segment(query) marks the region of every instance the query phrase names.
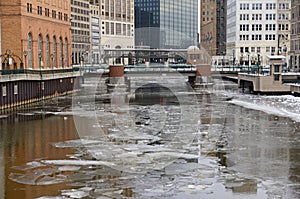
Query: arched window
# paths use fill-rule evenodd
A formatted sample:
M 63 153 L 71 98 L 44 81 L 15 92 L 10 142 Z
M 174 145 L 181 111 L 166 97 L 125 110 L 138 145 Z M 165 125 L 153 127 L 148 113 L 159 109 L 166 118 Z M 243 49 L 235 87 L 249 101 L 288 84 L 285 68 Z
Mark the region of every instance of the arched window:
M 56 44 L 56 38 L 57 37 L 53 36 L 53 40 L 52 44 L 53 50 L 53 68 L 56 68 L 57 67 L 56 62 L 57 64 L 57 54 L 56 47 L 57 49 Z
M 42 65 L 43 60 L 43 56 L 42 41 L 42 37 L 40 33 L 38 36 L 38 52 L 39 64 L 39 68 L 41 68 L 43 64 Z
M 28 35 L 28 68 L 32 68 L 32 64 L 33 66 L 32 61 L 33 58 L 32 53 L 32 35 L 30 32 Z
M 63 44 L 61 36 L 59 39 L 59 67 L 62 68 L 63 66 Z
M 46 67 L 49 68 L 50 68 L 50 48 L 49 41 L 50 43 L 49 38 L 49 37 L 47 34 L 46 39 Z
M 68 67 L 69 65 L 69 59 L 68 44 L 68 40 L 69 39 L 65 38 L 64 45 L 64 52 L 65 62 L 65 66 Z

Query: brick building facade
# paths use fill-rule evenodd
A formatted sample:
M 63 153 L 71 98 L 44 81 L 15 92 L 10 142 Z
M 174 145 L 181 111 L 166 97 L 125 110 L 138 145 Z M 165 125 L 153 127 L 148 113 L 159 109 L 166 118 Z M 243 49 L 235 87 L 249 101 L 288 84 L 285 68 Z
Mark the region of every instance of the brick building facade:
M 0 69 L 7 70 L 24 68 L 29 69 L 43 69 L 64 68 L 71 67 L 71 42 L 70 19 L 70 0 L 1 0 L 0 5 L 0 47 L 1 61 L 2 63 Z M 6 60 L 7 54 L 10 54 L 11 60 Z M 23 65 L 19 64 L 23 61 Z

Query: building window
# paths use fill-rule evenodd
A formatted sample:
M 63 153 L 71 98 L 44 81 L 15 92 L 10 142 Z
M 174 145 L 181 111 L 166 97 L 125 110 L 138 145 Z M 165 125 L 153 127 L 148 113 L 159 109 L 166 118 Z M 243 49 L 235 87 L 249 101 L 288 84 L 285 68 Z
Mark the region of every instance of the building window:
M 56 51 L 57 53 L 56 48 L 56 38 L 54 35 L 52 44 L 53 52 L 53 61 L 52 65 L 54 65 L 51 67 L 56 68 L 57 59 L 57 55 Z
M 121 35 L 121 24 L 120 23 L 116 23 L 116 35 Z
M 62 12 L 58 12 L 58 19 L 61 20 L 62 20 Z
M 28 68 L 32 68 L 32 35 L 30 32 L 28 35 Z
M 61 36 L 59 39 L 59 67 L 62 68 L 63 66 L 63 42 Z
M 256 50 L 257 53 L 260 53 L 260 47 L 257 47 Z
M 45 8 L 45 16 L 48 17 L 50 16 L 50 12 L 48 8 Z
M 111 23 L 111 30 L 110 34 L 113 35 L 115 34 L 114 31 L 115 33 L 114 28 L 114 23 Z
M 42 62 L 43 58 L 42 41 L 42 37 L 40 33 L 38 36 L 38 52 L 39 64 L 39 68 L 41 68 L 43 64 L 42 65 L 43 60 Z
M 68 21 L 68 14 L 64 14 L 64 21 Z
M 31 3 L 27 3 L 27 12 L 32 13 L 32 4 Z
M 105 34 L 109 34 L 109 22 L 106 22 L 105 25 Z
M 41 6 L 37 6 L 38 15 L 42 15 L 42 7 Z
M 280 75 L 276 74 L 274 76 L 274 81 L 279 81 L 279 76 Z
M 64 45 L 64 53 L 65 61 L 64 66 L 68 67 L 69 65 L 69 59 L 68 44 L 68 40 L 69 39 L 65 38 Z
M 54 10 L 52 10 L 52 18 L 56 18 L 56 11 Z
M 47 34 L 46 39 L 46 67 L 49 68 L 50 68 L 50 48 L 49 41 L 49 37 Z

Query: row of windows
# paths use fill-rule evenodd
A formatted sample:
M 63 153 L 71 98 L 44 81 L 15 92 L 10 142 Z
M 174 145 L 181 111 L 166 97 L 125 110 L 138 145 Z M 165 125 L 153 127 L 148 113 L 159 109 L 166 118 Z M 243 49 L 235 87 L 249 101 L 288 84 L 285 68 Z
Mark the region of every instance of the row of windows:
M 261 3 L 255 3 L 253 4 L 252 5 L 252 10 L 262 10 L 263 8 L 263 4 Z M 279 3 L 278 6 L 279 10 L 288 10 L 289 8 L 289 4 L 287 3 Z M 266 3 L 266 10 L 276 10 L 276 3 Z M 240 10 L 250 10 L 250 4 L 248 3 L 241 3 L 240 6 Z
M 71 5 L 75 5 L 80 7 L 89 8 L 89 4 L 74 0 L 71 0 Z
M 50 68 L 56 68 L 57 66 L 57 60 L 59 64 L 58 67 L 62 68 L 68 66 L 69 66 L 69 59 L 68 44 L 68 40 L 66 37 L 63 42 L 62 36 L 61 38 L 60 36 L 58 43 L 57 42 L 56 35 L 51 38 L 47 34 L 44 42 L 40 33 L 38 36 L 38 48 L 36 52 L 35 51 L 36 55 L 33 54 L 33 41 L 34 43 L 33 37 L 31 33 L 29 33 L 28 36 L 28 68 L 32 68 L 33 66 L 33 58 L 35 57 L 39 59 L 39 65 L 41 68 L 44 59 L 45 61 L 45 67 Z M 51 58 L 51 63 L 50 61 Z
M 56 10 L 52 10 L 52 18 L 56 19 L 58 15 L 58 19 L 61 20 L 68 21 L 69 19 L 68 14 L 67 14 L 60 12 L 59 11 L 57 16 L 57 12 Z M 37 6 L 37 14 L 41 16 L 42 16 L 44 12 L 44 16 L 49 17 L 50 17 L 50 9 L 48 8 L 44 8 L 44 11 L 43 8 L 41 6 Z M 31 5 L 31 3 L 27 3 L 27 12 L 29 13 L 33 13 L 32 3 Z
M 240 47 L 240 53 L 249 53 L 249 48 L 250 50 L 250 52 L 255 53 L 253 52 L 260 53 L 261 53 L 261 47 Z M 272 47 L 268 46 L 267 48 L 266 46 L 266 50 L 267 54 L 268 52 L 275 53 L 276 51 L 276 47 Z
M 251 31 L 262 31 L 262 24 L 252 24 L 251 26 L 248 24 L 241 24 L 240 27 L 240 31 L 248 31 L 250 30 L 250 26 L 251 28 L 252 26 Z M 276 24 L 265 24 L 265 30 L 270 31 L 268 30 L 275 31 L 276 29 Z M 278 24 L 278 30 L 289 30 L 289 25 L 287 24 Z
M 252 20 L 263 20 L 262 14 L 251 14 L 253 15 L 247 14 L 240 14 L 240 19 L 241 21 L 245 20 L 249 20 L 250 18 L 250 16 L 252 16 Z M 278 15 L 278 19 L 281 20 L 289 20 L 289 16 L 288 14 L 280 13 Z M 276 14 L 265 14 L 265 20 L 276 20 Z
M 74 27 L 82 28 L 87 29 L 89 29 L 90 25 L 88 24 L 83 23 L 71 22 L 71 26 Z
M 255 35 L 251 35 L 251 40 L 254 41 L 261 41 L 263 37 L 262 36 L 261 34 L 253 34 Z M 274 34 L 266 34 L 265 36 L 265 40 L 267 41 L 272 40 L 276 40 L 276 35 Z M 250 40 L 250 36 L 248 35 L 240 35 L 240 41 L 246 41 Z
M 84 22 L 89 22 L 89 17 L 75 15 L 71 15 L 72 19 L 77 20 Z
M 105 27 L 103 24 L 102 29 L 103 30 L 102 34 L 105 34 L 110 35 L 108 34 L 114 35 L 114 34 L 118 35 L 129 36 L 133 36 L 132 32 L 131 31 L 132 26 L 129 24 L 113 23 L 114 22 L 108 23 L 110 22 L 105 22 Z M 104 22 L 101 23 L 104 24 Z
M 85 9 L 71 7 L 71 12 L 72 12 L 85 15 L 89 15 L 89 11 L 87 10 L 83 10 Z

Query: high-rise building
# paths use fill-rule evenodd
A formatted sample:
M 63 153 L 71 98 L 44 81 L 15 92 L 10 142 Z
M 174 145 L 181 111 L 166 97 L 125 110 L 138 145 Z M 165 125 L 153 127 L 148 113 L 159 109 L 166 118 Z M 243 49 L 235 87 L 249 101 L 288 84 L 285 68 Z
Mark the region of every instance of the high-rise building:
M 198 1 L 192 0 L 179 0 L 175 1 L 171 0 L 135 0 L 135 46 L 146 46 L 152 48 L 186 48 L 189 46 L 198 44 Z
M 235 64 L 248 65 L 261 64 L 266 65 L 266 55 L 275 55 L 279 54 L 288 56 L 286 52 L 290 50 L 290 22 L 291 16 L 290 12 L 291 6 L 291 0 L 254 0 L 250 1 L 246 0 L 227 0 L 227 31 L 226 52 L 227 56 L 231 57 L 231 61 L 235 60 Z
M 79 64 L 83 62 L 88 62 L 88 60 L 90 56 L 91 51 L 90 28 L 90 5 L 89 0 L 71 0 L 71 20 L 72 42 L 72 64 Z
M 0 7 L 0 31 L 1 29 L 0 38 L 1 54 L 6 56 L 11 55 L 11 59 L 7 63 L 4 56 L 2 56 L 2 64 L 0 65 L 0 69 L 5 69 L 7 70 L 24 68 L 29 69 L 40 69 L 63 68 L 71 66 L 71 53 L 70 16 L 70 0 L 51 2 L 47 1 L 23 0 L 16 1 L 6 0 L 1 0 Z
M 291 70 L 295 71 L 300 72 L 300 28 L 299 30 L 300 24 L 300 1 L 298 0 L 292 0 L 291 7 L 291 49 L 290 54 L 291 58 L 289 64 Z
M 226 43 L 226 0 L 217 0 L 215 1 L 201 1 L 200 10 L 200 26 L 201 44 L 209 53 L 211 56 L 218 55 L 224 55 L 226 51 L 225 45 Z
M 100 63 L 101 43 L 100 44 L 101 31 L 100 26 L 101 28 L 100 17 L 100 6 L 96 4 L 92 4 L 90 5 L 91 13 L 91 17 L 90 21 L 91 23 L 90 25 L 91 29 L 90 34 L 91 32 L 90 38 L 91 36 L 91 59 L 89 62 L 92 64 L 98 64 Z
M 96 64 L 99 58 L 99 63 L 105 62 L 105 50 L 116 49 L 130 49 L 134 48 L 134 0 L 107 0 L 103 1 L 94 0 L 90 0 L 91 12 L 91 40 L 93 55 L 93 59 Z M 100 37 L 98 40 L 98 35 L 97 24 L 99 21 L 99 33 Z

